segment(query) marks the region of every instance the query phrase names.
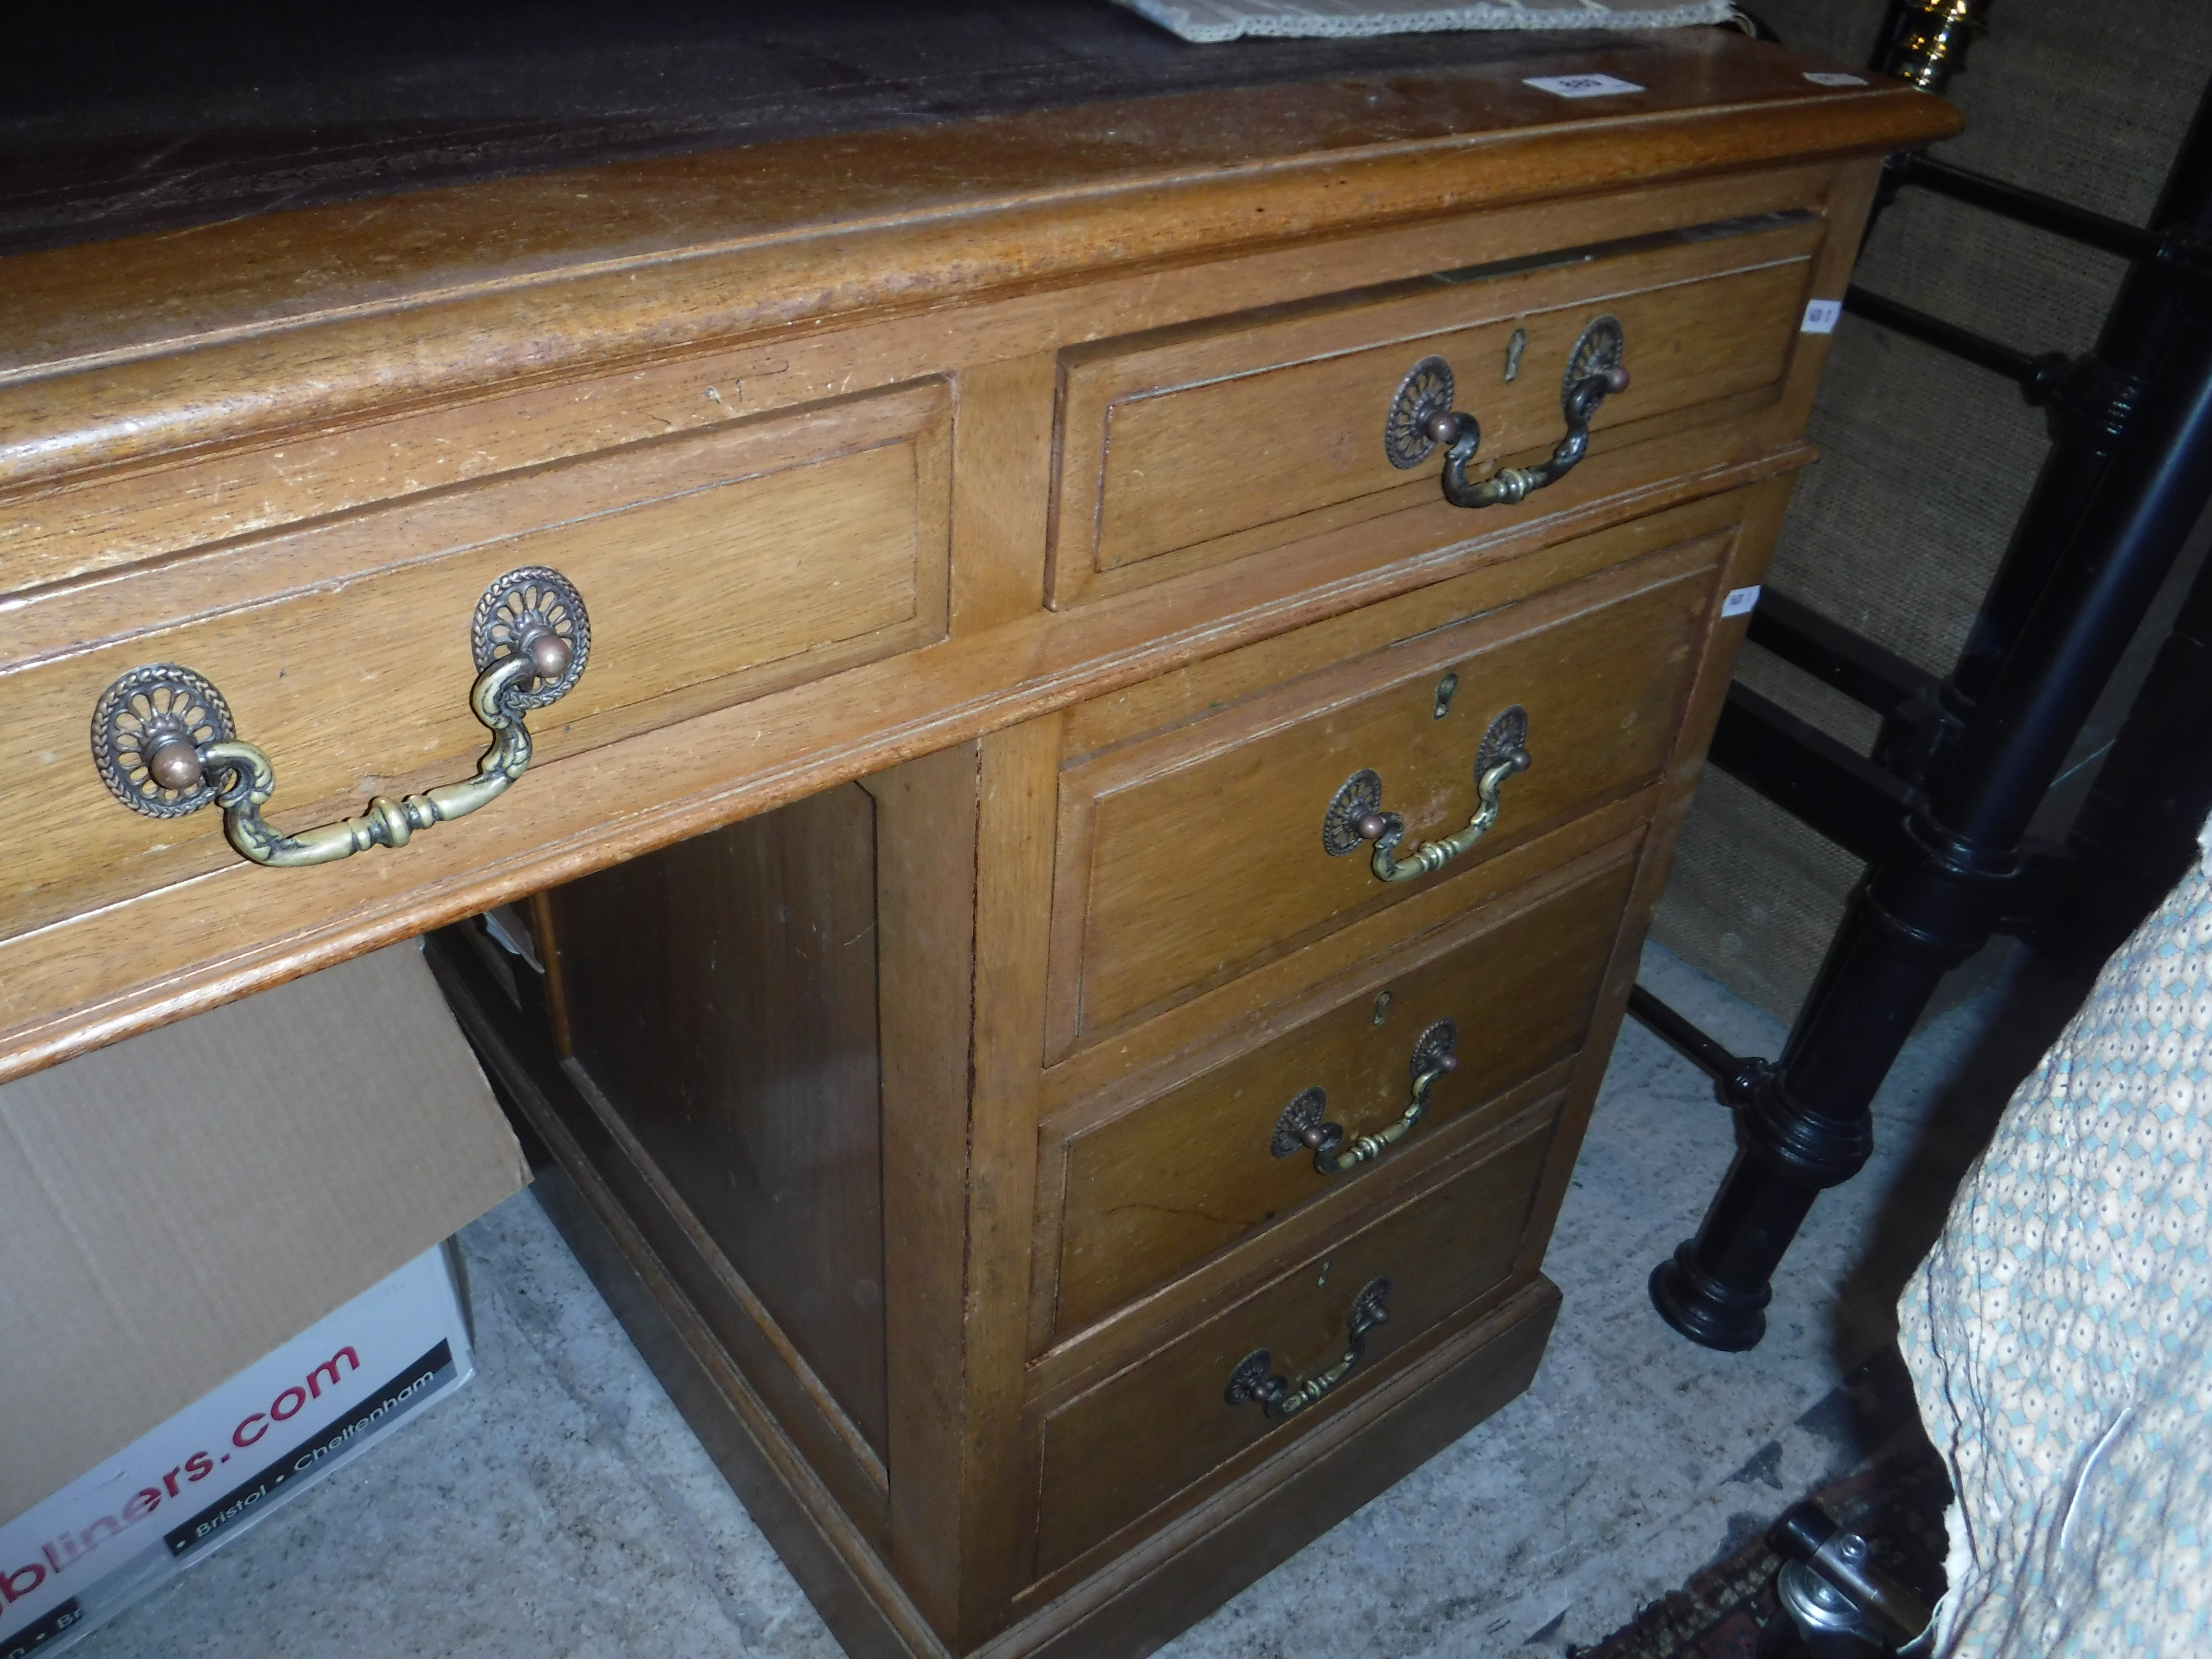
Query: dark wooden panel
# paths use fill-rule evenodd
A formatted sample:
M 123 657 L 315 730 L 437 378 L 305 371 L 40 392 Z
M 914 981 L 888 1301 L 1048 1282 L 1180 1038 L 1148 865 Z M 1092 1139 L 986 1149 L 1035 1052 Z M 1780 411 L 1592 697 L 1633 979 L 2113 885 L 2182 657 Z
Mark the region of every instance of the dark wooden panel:
M 699 1223 L 879 1456 L 887 1447 L 880 1081 L 878 1036 L 874 801 L 859 786 L 844 786 L 570 884 L 550 895 L 573 1060 L 622 1117 Z
M 375 21 L 339 10 L 200 15 L 191 30 L 118 31 L 70 9 L 46 9 L 0 77 L 9 144 L 0 173 L 0 247 L 14 251 L 535 171 L 815 136 L 916 126 L 1176 91 L 1212 92 L 1358 74 L 1388 76 L 1544 58 L 1571 64 L 1624 41 L 1612 33 L 1481 33 L 1193 44 L 1094 0 L 956 0 L 918 7 L 850 0 L 771 8 L 561 3 L 474 10 L 460 26 L 441 8 L 400 7 Z

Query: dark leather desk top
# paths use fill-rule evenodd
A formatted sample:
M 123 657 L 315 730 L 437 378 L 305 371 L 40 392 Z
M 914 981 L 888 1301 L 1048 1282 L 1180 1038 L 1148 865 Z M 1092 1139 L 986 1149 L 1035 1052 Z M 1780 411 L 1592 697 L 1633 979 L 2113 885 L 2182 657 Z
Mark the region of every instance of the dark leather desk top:
M 1613 32 L 1471 33 L 1193 46 L 1107 0 L 815 0 L 805 5 L 635 0 L 452 8 L 415 2 L 355 10 L 307 8 L 199 16 L 186 36 L 122 30 L 92 9 L 52 9 L 18 39 L 0 70 L 0 249 L 16 252 L 506 175 L 838 132 L 856 132 L 1164 94 L 1581 56 L 1649 40 Z

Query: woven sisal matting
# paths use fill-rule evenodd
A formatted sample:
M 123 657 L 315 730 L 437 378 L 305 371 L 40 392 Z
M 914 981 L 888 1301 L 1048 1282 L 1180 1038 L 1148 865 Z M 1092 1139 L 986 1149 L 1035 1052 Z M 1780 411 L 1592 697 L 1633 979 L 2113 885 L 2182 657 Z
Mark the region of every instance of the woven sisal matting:
M 1938 674 L 1950 671 L 2046 452 L 2045 419 L 2005 380 L 1847 313 L 1837 331 L 1808 433 L 1822 458 L 1800 477 L 1767 583 Z M 2212 6 L 2204 0 L 2134 0 L 2098 8 L 2074 0 L 1999 0 L 1949 94 L 1968 118 L 1965 134 L 1936 148 L 1943 158 L 2130 222 L 2143 224 L 2212 64 Z M 1707 769 L 1653 932 L 1656 940 L 1785 1021 L 1800 1007 L 1862 866 L 1747 788 Z M 2029 353 L 2085 350 L 2094 341 L 2124 268 L 2118 260 L 1921 191 L 1905 190 L 1875 228 L 1854 281 Z M 1792 48 L 1844 63 L 1867 62 L 1881 36 L 1888 0 L 1745 0 Z M 1742 658 L 1741 678 L 1764 695 L 1866 753 L 1878 723 L 1826 687 L 1753 647 Z M 2125 677 L 2148 667 L 2151 637 L 2123 670 L 2121 694 L 2093 720 L 2075 758 L 2094 755 L 2126 708 Z M 2063 836 L 2063 817 L 2036 831 Z
M 1730 0 L 1690 0 L 1686 3 L 1638 3 L 1637 0 L 1489 0 L 1480 3 L 1437 6 L 1430 0 L 1120 0 L 1122 3 L 1188 41 L 1208 44 L 1247 37 L 1348 37 L 1435 31 L 1587 28 L 1646 28 L 1718 23 L 1735 9 Z

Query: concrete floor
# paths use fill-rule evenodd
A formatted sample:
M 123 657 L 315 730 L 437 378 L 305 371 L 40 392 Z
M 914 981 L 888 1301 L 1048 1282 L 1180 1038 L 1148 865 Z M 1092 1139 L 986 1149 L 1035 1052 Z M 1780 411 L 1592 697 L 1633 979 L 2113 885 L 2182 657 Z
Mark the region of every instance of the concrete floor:
M 1827 1476 L 1856 1464 L 1899 1420 L 1896 1367 L 1883 1364 L 1897 1290 L 1940 1226 L 1950 1192 L 2002 1105 L 2079 994 L 2016 973 L 1919 1033 L 1876 1106 L 1879 1152 L 1861 1178 L 1823 1199 L 1779 1276 L 1768 1339 L 1748 1355 L 1709 1353 L 1668 1332 L 1644 1300 L 1646 1271 L 1692 1229 L 1733 1147 L 1729 1124 L 1704 1078 L 1632 1022 L 1622 1036 L 1546 1267 L 1565 1293 L 1562 1320 L 1533 1389 L 1163 1650 L 1173 1659 L 1395 1659 L 1555 1656 L 1600 1638 Z M 481 1370 L 468 1387 L 82 1644 L 82 1659 L 278 1653 L 297 1659 L 398 1656 L 745 1656 L 831 1659 L 841 1651 L 732 1494 L 527 1192 L 466 1230 Z M 1653 946 L 1644 982 L 1739 1052 L 1774 1054 L 1783 1033 L 1773 1021 Z

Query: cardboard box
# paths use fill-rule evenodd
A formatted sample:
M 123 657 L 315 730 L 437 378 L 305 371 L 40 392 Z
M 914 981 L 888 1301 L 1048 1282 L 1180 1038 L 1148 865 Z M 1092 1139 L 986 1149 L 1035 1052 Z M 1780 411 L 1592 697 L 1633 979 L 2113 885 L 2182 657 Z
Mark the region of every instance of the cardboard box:
M 0 1659 L 58 1652 L 344 1463 L 474 1373 L 464 1296 L 447 1249 L 434 1247 L 0 1529 Z
M 527 1182 L 524 1158 L 416 946 L 410 943 L 373 954 L 0 1086 L 0 1525 L 41 1504 L 398 1271 Z

